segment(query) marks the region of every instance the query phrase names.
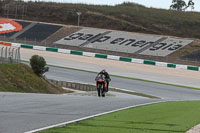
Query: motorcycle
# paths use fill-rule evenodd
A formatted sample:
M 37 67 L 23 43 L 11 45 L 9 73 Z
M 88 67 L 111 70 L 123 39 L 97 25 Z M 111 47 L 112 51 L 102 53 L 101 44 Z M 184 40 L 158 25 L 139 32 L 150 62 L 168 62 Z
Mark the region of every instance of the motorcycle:
M 99 74 L 99 76 L 98 74 L 96 78 L 95 81 L 96 79 L 96 84 L 98 95 L 99 97 L 103 96 L 101 97 L 105 97 L 105 90 L 107 86 L 107 81 L 106 83 L 105 75 L 101 74 Z

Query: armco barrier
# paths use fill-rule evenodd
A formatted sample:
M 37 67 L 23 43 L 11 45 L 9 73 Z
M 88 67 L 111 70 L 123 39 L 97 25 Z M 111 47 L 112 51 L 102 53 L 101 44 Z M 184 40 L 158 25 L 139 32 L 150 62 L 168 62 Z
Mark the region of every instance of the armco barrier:
M 187 69 L 188 66 L 184 65 L 176 65 L 176 68 L 179 69 Z
M 83 52 L 83 55 L 86 56 L 91 57 L 95 57 L 95 53 L 85 52 Z
M 79 55 L 83 55 L 83 52 L 79 51 L 71 51 L 70 54 Z
M 188 66 L 187 69 L 190 70 L 199 71 L 199 67 L 192 66 Z
M 0 44 L 6 46 L 11 46 L 12 44 L 8 42 L 2 42 L 1 40 Z
M 124 57 L 120 57 L 120 59 L 118 60 L 122 61 L 131 62 L 133 60 L 130 58 Z
M 21 47 L 21 44 L 17 43 L 12 43 L 12 46 L 15 47 Z
M 71 50 L 65 49 L 58 49 L 59 54 L 60 53 L 69 54 L 71 53 Z
M 26 45 L 22 44 L 21 47 L 22 48 L 26 48 L 33 49 L 33 45 Z
M 36 50 L 46 51 L 46 47 L 40 46 L 34 46 L 33 49 Z
M 163 62 L 156 62 L 156 66 L 167 67 L 167 63 Z
M 116 60 L 120 60 L 120 57 L 118 56 L 109 55 L 108 54 L 107 59 Z
M 167 64 L 167 67 L 174 68 L 176 68 L 176 64 Z
M 47 49 L 46 47 L 46 51 L 57 52 L 58 52 L 58 48 L 52 48 L 48 47 Z
M 101 54 L 95 54 L 95 57 L 98 58 L 102 58 L 107 59 L 107 55 Z
M 156 65 L 156 62 L 154 61 L 146 60 L 145 59 L 143 64 L 154 65 Z
M 96 91 L 96 86 L 87 84 L 78 83 L 72 82 L 60 81 L 49 79 L 47 80 L 56 85 L 60 85 L 60 86 L 73 89 L 77 90 L 86 91 Z
M 39 46 L 28 45 L 16 43 L 11 43 L 12 46 L 17 47 L 33 49 L 39 50 L 50 51 L 62 53 L 67 54 L 81 55 L 86 56 L 99 58 L 115 60 L 122 61 L 130 62 L 135 63 L 151 65 L 166 67 L 172 68 L 183 69 L 188 70 L 199 71 L 199 67 L 197 66 L 191 66 L 175 64 L 164 62 L 159 62 L 148 60 L 137 59 L 133 58 L 123 57 L 111 55 L 102 54 L 86 52 L 79 51 L 75 51 L 66 49 L 48 48 Z
M 136 59 L 132 58 L 132 63 L 134 63 L 143 64 L 144 62 L 144 60 L 140 59 Z

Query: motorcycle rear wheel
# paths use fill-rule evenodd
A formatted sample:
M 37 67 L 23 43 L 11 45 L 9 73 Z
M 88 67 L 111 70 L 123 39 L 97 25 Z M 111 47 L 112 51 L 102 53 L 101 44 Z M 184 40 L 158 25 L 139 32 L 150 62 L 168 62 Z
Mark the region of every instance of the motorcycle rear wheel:
M 102 84 L 99 84 L 97 88 L 98 96 L 100 97 L 102 97 L 100 96 L 105 97 L 105 91 Z

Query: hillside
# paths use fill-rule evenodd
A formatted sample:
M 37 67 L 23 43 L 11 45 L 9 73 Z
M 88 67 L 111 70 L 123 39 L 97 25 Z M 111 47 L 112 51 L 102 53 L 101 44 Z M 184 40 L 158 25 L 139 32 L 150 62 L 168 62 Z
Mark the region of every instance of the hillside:
M 37 93 L 59 94 L 63 93 L 67 93 L 68 92 L 59 87 L 53 85 L 48 82 L 42 78 L 39 77 L 35 75 L 30 67 L 26 65 L 22 64 L 0 64 L 0 91 L 10 92 Z
M 28 3 L 20 2 L 9 3 L 6 1 L 0 3 L 1 7 L 0 12 L 0 16 L 3 17 L 17 18 L 20 19 L 22 18 L 22 9 L 18 9 L 17 15 L 8 15 L 11 14 L 16 14 L 16 10 L 15 8 L 17 4 L 18 6 L 23 5 L 28 8 L 25 14 L 24 19 L 35 21 L 39 21 L 57 23 L 75 25 L 77 25 L 77 16 L 76 12 L 81 12 L 80 23 L 81 26 L 94 27 L 103 28 L 107 29 L 120 30 L 134 32 L 149 33 L 161 35 L 167 35 L 183 37 L 190 38 L 200 38 L 199 29 L 200 31 L 200 14 L 196 12 L 181 12 L 169 10 L 149 8 L 139 5 L 131 3 L 124 3 L 119 5 L 113 6 L 88 5 L 80 4 L 66 4 L 56 3 L 34 2 L 26 2 Z M 7 10 L 8 9 L 4 7 L 5 3 L 9 5 L 9 14 L 6 14 Z

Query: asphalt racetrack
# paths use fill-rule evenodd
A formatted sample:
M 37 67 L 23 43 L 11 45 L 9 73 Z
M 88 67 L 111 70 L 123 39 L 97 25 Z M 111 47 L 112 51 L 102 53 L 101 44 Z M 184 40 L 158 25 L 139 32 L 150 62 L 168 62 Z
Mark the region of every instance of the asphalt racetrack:
M 110 82 L 110 86 L 114 87 L 138 92 L 151 95 L 154 96 L 159 97 L 166 100 L 195 100 L 200 99 L 200 91 L 198 90 L 189 89 L 178 87 L 171 86 L 154 83 L 128 79 L 116 77 L 113 77 L 111 76 L 112 81 Z M 94 80 L 96 76 L 97 75 L 92 73 L 86 72 L 76 71 L 68 69 L 58 68 L 54 67 L 50 67 L 50 71 L 45 74 L 49 79 L 54 79 L 64 81 L 80 82 L 81 81 L 83 83 L 95 84 L 95 82 Z
M 151 99 L 134 96 L 121 95 L 113 97 L 112 96 L 104 98 L 99 98 L 96 96 L 90 96 L 68 95 L 54 95 L 32 94 L 28 94 L 6 93 L 0 93 L 0 133 L 20 133 L 57 124 L 93 115 L 109 111 L 130 106 L 142 104 L 149 103 L 157 101 L 161 101 L 162 100 Z
M 111 77 L 112 79 L 110 86 L 130 90 L 159 97 L 162 99 L 152 99 L 131 95 L 112 92 L 113 96 L 108 96 L 104 98 L 100 98 L 96 96 L 85 96 L 68 94 L 64 95 L 29 94 L 15 93 L 10 93 L 0 92 L 0 133 L 19 133 L 26 132 L 74 120 L 97 114 L 131 106 L 135 106 L 157 102 L 172 100 L 174 101 L 179 100 L 200 100 L 200 91 L 189 89 L 158 84 L 115 77 Z M 159 68 L 155 66 L 141 65 L 136 64 L 105 60 L 106 59 L 97 59 L 98 64 L 94 64 L 96 59 L 91 59 L 91 57 L 84 57 L 60 54 L 49 52 L 29 50 L 22 49 L 21 54 L 22 60 L 28 60 L 34 53 L 45 57 L 48 64 L 59 65 L 65 67 L 71 67 L 75 68 L 95 71 L 97 72 L 105 67 L 111 74 L 147 79 L 169 83 L 176 83 L 196 87 L 200 87 L 199 78 L 199 72 L 196 72 L 184 70 L 179 70 L 163 68 Z M 54 67 L 50 67 L 50 71 L 46 75 L 47 77 L 53 79 L 95 84 L 94 79 L 96 74 L 68 69 Z M 108 63 L 117 63 L 113 65 Z M 79 57 L 81 61 L 77 61 Z M 117 66 L 121 63 L 121 67 Z M 91 61 L 86 62 L 87 59 Z M 135 67 L 139 65 L 139 68 Z M 158 69 L 158 73 L 155 69 Z

